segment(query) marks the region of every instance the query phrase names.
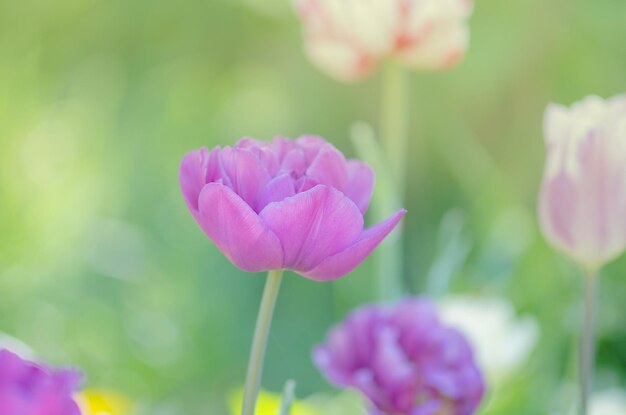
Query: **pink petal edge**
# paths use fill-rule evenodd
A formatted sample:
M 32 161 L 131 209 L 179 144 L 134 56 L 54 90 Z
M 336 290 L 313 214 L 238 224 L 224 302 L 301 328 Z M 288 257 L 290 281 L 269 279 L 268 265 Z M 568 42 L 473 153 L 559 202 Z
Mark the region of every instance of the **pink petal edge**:
M 322 185 L 318 185 L 308 191 L 296 194 L 281 201 L 268 204 L 259 215 L 261 219 L 266 225 L 278 238 L 283 246 L 284 256 L 283 268 L 293 269 L 298 272 L 311 269 L 330 256 L 342 251 L 354 243 L 362 232 L 363 226 L 363 217 L 357 206 L 341 192 L 334 188 Z
M 381 242 L 393 229 L 399 222 L 407 211 L 402 209 L 383 222 L 373 226 L 363 232 L 355 243 L 341 252 L 327 258 L 314 268 L 306 272 L 300 274 L 306 277 L 318 281 L 329 281 L 339 278 L 355 269 Z
M 217 246 L 223 254 L 227 257 L 238 267 L 246 271 L 255 272 L 282 268 L 283 260 L 283 251 L 279 239 L 263 222 L 250 206 L 246 203 L 228 187 L 219 183 L 208 183 L 202 190 L 199 197 L 199 209 L 198 222 L 206 234 Z

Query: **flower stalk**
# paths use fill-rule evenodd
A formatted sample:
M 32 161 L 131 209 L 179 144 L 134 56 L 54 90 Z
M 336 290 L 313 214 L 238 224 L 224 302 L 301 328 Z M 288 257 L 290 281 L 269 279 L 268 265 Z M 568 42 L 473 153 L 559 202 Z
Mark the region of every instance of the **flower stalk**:
M 255 411 L 257 397 L 260 387 L 263 365 L 268 337 L 273 314 L 281 283 L 283 274 L 283 270 L 271 270 L 268 274 L 257 319 L 256 325 L 248 366 L 245 387 L 242 415 L 254 415 Z
M 295 398 L 295 390 L 296 384 L 294 380 L 288 380 L 285 385 L 283 391 L 280 408 L 279 415 L 290 415 L 293 402 Z
M 405 192 L 408 139 L 408 108 L 409 104 L 408 73 L 403 67 L 391 61 L 384 67 L 380 131 L 380 135 L 387 165 L 391 172 L 393 187 L 390 191 L 394 193 L 396 200 L 403 201 Z M 397 229 L 379 248 L 377 255 L 379 299 L 389 300 L 398 298 L 402 294 L 403 257 L 402 236 L 401 229 Z M 387 211 L 382 201 L 375 201 L 379 217 L 386 217 Z
M 380 134 L 383 141 L 382 145 L 386 155 L 389 167 L 393 172 L 397 185 L 398 194 L 403 196 L 405 184 L 408 140 L 408 108 L 409 104 L 408 73 L 402 66 L 390 60 L 385 66 L 383 71 L 382 102 L 380 125 Z
M 581 339 L 580 366 L 580 414 L 587 415 L 589 406 L 589 397 L 593 382 L 595 355 L 595 329 L 596 287 L 597 271 L 588 270 L 584 278 L 584 311 L 583 330 Z

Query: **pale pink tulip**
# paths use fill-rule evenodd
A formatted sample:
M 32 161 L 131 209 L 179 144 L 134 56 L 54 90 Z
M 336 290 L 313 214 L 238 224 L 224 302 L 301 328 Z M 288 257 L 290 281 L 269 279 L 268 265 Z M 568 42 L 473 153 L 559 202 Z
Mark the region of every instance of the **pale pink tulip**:
M 569 107 L 551 104 L 545 114 L 544 128 L 547 150 L 547 159 L 540 196 L 539 210 L 541 223 L 545 235 L 550 242 L 588 270 L 593 271 L 623 253 L 626 246 L 626 94 L 606 100 L 592 96 Z

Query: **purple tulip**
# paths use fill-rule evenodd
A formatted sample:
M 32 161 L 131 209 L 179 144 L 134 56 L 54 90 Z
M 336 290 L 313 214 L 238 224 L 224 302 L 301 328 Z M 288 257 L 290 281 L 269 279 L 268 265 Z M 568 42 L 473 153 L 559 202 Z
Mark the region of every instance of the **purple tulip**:
M 368 256 L 401 219 L 405 212 L 401 210 L 385 221 L 365 230 L 363 217 L 371 197 L 374 183 L 374 174 L 368 166 L 357 160 L 346 160 L 340 151 L 320 137 L 304 136 L 294 140 L 277 137 L 270 143 L 244 137 L 233 147 L 215 148 L 210 152 L 205 148 L 186 154 L 180 169 L 180 183 L 185 200 L 193 216 L 207 235 L 237 267 L 252 272 L 276 269 L 291 269 L 306 277 L 321 281 L 336 279 L 350 272 Z
M 459 331 L 442 324 L 432 303 L 424 298 L 408 298 L 392 305 L 370 305 L 359 308 L 350 313 L 344 321 L 330 331 L 325 343 L 314 350 L 313 357 L 316 364 L 330 382 L 338 386 L 355 388 L 365 395 L 372 405 L 370 414 L 375 415 L 467 415 L 475 413 L 484 393 L 484 382 L 469 344 Z
M 78 390 L 82 376 L 77 370 L 56 370 L 24 360 L 6 349 L 0 349 L 0 415 L 80 415 L 81 411 L 71 395 Z
M 622 254 L 626 248 L 626 94 L 606 100 L 591 96 L 569 107 L 551 104 L 546 111 L 544 122 L 544 132 L 547 150 L 546 166 L 540 196 L 539 211 L 543 232 L 551 243 L 590 271 L 595 271 L 606 263 Z

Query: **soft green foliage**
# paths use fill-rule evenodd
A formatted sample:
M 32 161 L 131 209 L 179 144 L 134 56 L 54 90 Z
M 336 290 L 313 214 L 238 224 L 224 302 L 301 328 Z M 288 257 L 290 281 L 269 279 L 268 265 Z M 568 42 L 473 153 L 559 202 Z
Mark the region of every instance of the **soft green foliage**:
M 224 414 L 224 396 L 241 385 L 264 277 L 239 271 L 209 242 L 188 213 L 178 188 L 177 169 L 184 152 L 198 147 L 232 143 L 244 135 L 265 138 L 315 132 L 354 156 L 349 129 L 357 119 L 378 125 L 380 73 L 355 85 L 340 84 L 317 72 L 304 58 L 299 24 L 287 0 L 144 1 L 140 0 L 5 0 L 0 2 L 0 330 L 24 341 L 41 356 L 55 363 L 73 362 L 87 369 L 89 385 L 119 390 L 141 404 L 147 414 Z M 619 0 L 478 0 L 471 22 L 472 37 L 468 55 L 460 66 L 445 73 L 412 73 L 411 142 L 405 227 L 407 286 L 413 294 L 426 290 L 504 295 L 522 312 L 536 315 L 543 331 L 540 343 L 521 372 L 497 387 L 499 397 L 482 413 L 511 415 L 536 414 L 568 407 L 564 384 L 574 380 L 581 280 L 575 268 L 545 243 L 536 223 L 536 196 L 543 165 L 542 114 L 549 101 L 569 103 L 591 93 L 607 96 L 626 91 L 626 2 Z M 369 260 L 351 275 L 332 284 L 320 284 L 287 274 L 277 306 L 265 370 L 264 387 L 279 392 L 287 378 L 297 379 L 299 396 L 332 391 L 311 364 L 310 349 L 322 339 L 328 327 L 356 305 L 374 300 L 374 268 Z M 607 266 L 600 283 L 598 386 L 626 385 L 626 321 L 622 316 L 626 290 L 626 258 Z M 450 285 L 427 280 L 427 275 L 450 279 Z M 452 211 L 457 222 L 445 220 Z

